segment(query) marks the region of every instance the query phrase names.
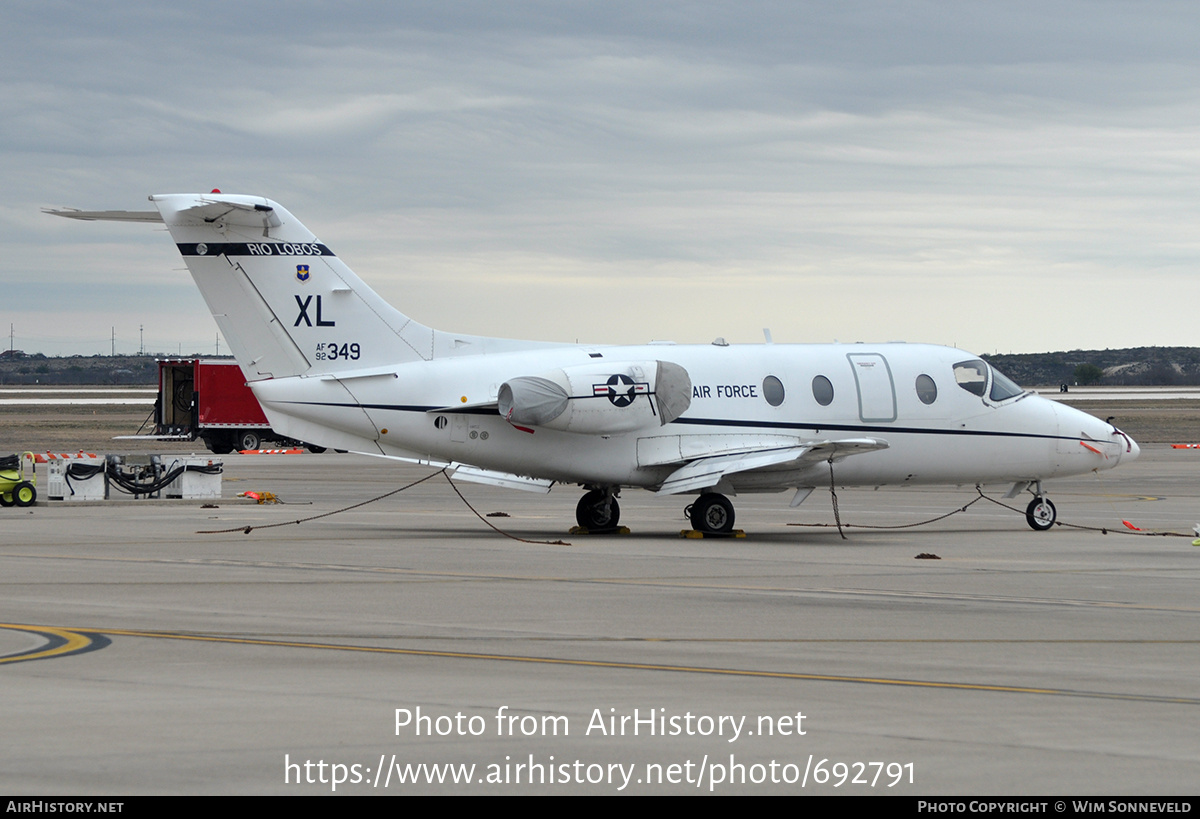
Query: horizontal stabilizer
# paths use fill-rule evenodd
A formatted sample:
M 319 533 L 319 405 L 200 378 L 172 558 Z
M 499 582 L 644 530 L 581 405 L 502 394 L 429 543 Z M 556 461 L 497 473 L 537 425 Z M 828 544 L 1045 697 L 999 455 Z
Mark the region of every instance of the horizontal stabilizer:
M 43 212 L 52 215 L 87 221 L 151 222 L 158 223 L 164 222 L 162 216 L 158 211 L 121 211 L 117 210 L 101 211 L 85 211 L 72 208 L 56 209 L 45 208 Z
M 270 228 L 281 226 L 282 222 L 272 206 L 260 203 L 219 199 L 200 198 L 198 204 L 178 211 L 177 215 L 185 222 L 214 224 L 219 221 L 229 225 Z M 87 221 L 164 222 L 163 215 L 158 211 L 122 211 L 118 210 L 98 211 L 85 211 L 72 208 L 42 209 L 46 214 Z

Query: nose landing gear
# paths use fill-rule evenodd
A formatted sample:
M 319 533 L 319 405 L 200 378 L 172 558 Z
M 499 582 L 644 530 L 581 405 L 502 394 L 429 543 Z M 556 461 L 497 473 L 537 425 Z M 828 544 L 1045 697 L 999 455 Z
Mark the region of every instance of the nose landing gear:
M 1035 497 L 1029 504 L 1026 510 L 1026 517 L 1028 525 L 1036 531 L 1044 531 L 1052 528 L 1056 521 L 1057 514 L 1054 504 L 1049 500 L 1043 497 Z
M 1026 519 L 1029 526 L 1036 531 L 1046 531 L 1053 527 L 1057 518 L 1057 513 L 1054 504 L 1044 495 L 1040 480 L 1035 485 L 1034 497 L 1027 507 L 1026 512 Z

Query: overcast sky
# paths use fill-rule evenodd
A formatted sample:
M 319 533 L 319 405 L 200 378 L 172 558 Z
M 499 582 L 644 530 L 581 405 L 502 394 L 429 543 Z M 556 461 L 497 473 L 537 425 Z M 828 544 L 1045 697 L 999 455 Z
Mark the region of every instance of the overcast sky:
M 0 230 L 5 257 L 0 273 L 0 322 L 26 352 L 107 354 L 114 326 L 118 352 L 136 352 L 143 324 L 147 351 L 213 351 L 216 329 L 166 233 L 146 225 L 75 222 L 44 216 L 42 206 L 143 210 L 147 194 L 212 190 L 262 195 L 279 201 L 394 305 L 424 323 L 459 332 L 597 343 L 759 341 L 766 326 L 777 342 L 909 340 L 951 344 L 981 353 L 1200 343 L 1200 118 L 1200 9 L 1192 2 L 880 2 L 680 3 L 666 2 L 86 3 L 7 2 L 0 37 Z

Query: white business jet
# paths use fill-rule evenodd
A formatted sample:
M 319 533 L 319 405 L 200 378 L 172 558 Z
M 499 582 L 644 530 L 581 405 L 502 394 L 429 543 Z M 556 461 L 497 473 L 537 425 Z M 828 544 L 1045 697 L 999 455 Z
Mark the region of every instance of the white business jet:
M 554 483 L 578 484 L 586 490 L 577 507 L 577 523 L 589 532 L 612 531 L 619 521 L 618 493 L 625 487 L 641 487 L 663 495 L 696 494 L 688 511 L 693 528 L 704 533 L 730 533 L 735 520 L 730 494 L 794 490 L 793 507 L 820 485 L 1011 484 L 1007 498 L 1030 490 L 1027 523 L 1037 531 L 1052 527 L 1057 512 L 1042 488 L 1045 479 L 1111 468 L 1140 454 L 1136 442 L 1109 423 L 1023 390 L 986 362 L 959 349 L 915 344 L 790 345 L 662 344 L 622 347 L 553 344 L 479 337 L 433 330 L 391 307 L 283 207 L 264 198 L 216 193 L 151 196 L 156 212 L 49 210 L 71 219 L 164 222 L 274 430 L 287 437 L 333 448 L 451 467 L 453 478 L 546 493 Z

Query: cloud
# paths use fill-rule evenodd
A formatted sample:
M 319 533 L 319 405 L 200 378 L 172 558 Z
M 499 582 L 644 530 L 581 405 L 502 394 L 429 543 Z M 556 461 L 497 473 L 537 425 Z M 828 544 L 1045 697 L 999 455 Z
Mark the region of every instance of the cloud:
M 108 337 L 112 315 L 159 311 L 184 338 L 207 338 L 214 326 L 196 299 L 181 300 L 146 283 L 186 280 L 165 236 L 145 227 L 51 223 L 39 207 L 138 208 L 148 193 L 211 189 L 265 194 L 288 206 L 376 288 L 424 321 L 464 331 L 629 342 L 653 338 L 758 340 L 767 322 L 778 340 L 905 338 L 1016 350 L 1200 343 L 1200 329 L 1159 320 L 1159 308 L 1194 296 L 1198 101 L 1195 87 L 1197 21 L 1188 4 L 991 3 L 537 3 L 207 4 L 197 7 L 131 3 L 115 8 L 52 2 L 15 8 L 0 41 L 0 152 L 0 232 L 8 257 L 0 319 L 23 326 L 42 309 L 46 282 L 73 287 L 93 276 L 106 284 L 63 324 L 82 338 Z M 130 293 L 153 293 L 163 304 L 143 303 Z M 550 309 L 564 298 L 581 309 Z

